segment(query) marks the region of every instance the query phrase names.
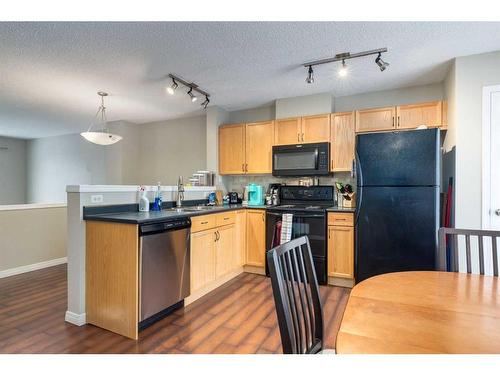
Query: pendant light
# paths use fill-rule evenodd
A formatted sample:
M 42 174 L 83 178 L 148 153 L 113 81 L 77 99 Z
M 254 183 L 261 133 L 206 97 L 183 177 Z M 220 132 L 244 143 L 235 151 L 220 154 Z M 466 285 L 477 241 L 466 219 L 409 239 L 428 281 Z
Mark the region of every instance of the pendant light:
M 79 134 L 88 141 L 95 144 L 100 145 L 111 145 L 121 140 L 123 138 L 120 136 L 115 134 L 109 133 L 107 127 L 106 108 L 104 105 L 104 97 L 109 95 L 105 92 L 100 91 L 96 93 L 101 97 L 101 105 L 100 105 L 92 123 L 87 131 Z M 101 124 L 101 129 L 97 131 L 92 131 L 95 119 L 99 119 Z

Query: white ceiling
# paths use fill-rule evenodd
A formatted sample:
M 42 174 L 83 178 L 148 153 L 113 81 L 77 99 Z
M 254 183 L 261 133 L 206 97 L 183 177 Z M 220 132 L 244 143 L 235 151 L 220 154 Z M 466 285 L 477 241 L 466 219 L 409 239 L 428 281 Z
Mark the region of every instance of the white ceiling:
M 124 120 L 140 123 L 203 113 L 198 103 L 191 103 L 185 95 L 168 96 L 164 88 L 170 83 L 165 77 L 170 72 L 195 82 L 212 94 L 211 103 L 229 110 L 237 110 L 267 104 L 278 98 L 305 95 L 331 91 L 336 96 L 433 83 L 442 81 L 453 57 L 500 50 L 500 23 L 363 22 L 293 23 L 288 22 L 248 23 L 206 22 L 122 23 L 0 23 L 0 135 L 27 138 L 34 138 L 82 131 L 88 126 L 98 105 L 97 90 L 104 90 L 110 93 L 107 103 L 109 120 Z M 390 49 L 383 57 L 392 65 L 382 74 L 370 57 L 347 61 L 351 70 L 348 77 L 340 80 L 335 73 L 338 66 L 330 64 L 315 68 L 316 82 L 312 85 L 305 84 L 306 70 L 301 65 L 305 61 L 329 57 L 341 52 L 358 52 L 383 47 Z

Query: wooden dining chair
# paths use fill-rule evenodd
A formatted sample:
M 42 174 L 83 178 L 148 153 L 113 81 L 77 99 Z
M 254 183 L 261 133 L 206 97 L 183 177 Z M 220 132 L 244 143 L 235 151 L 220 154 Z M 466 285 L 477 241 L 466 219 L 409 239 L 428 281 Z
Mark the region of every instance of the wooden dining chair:
M 318 284 L 308 238 L 304 236 L 276 247 L 267 252 L 267 259 L 274 297 L 282 344 L 283 354 L 314 354 L 322 352 L 323 346 L 323 316 Z
M 493 276 L 499 276 L 498 265 L 498 249 L 497 238 L 500 237 L 500 231 L 482 230 L 476 230 L 449 228 L 440 228 L 438 232 L 439 251 L 438 256 L 438 269 L 455 272 L 459 272 L 459 238 L 462 236 L 465 240 L 465 248 L 466 270 L 468 274 L 472 273 L 472 261 L 471 238 L 477 238 L 479 272 L 480 276 L 485 274 L 485 247 L 491 247 L 491 257 L 493 268 Z M 485 238 L 491 238 L 491 243 L 485 242 Z

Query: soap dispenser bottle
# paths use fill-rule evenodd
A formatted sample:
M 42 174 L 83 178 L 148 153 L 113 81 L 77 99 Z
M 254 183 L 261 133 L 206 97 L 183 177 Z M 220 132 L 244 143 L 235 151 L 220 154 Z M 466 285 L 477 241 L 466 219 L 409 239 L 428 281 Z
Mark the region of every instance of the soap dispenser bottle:
M 145 187 L 143 186 L 140 187 L 139 207 L 139 211 L 142 212 L 148 212 L 149 210 L 149 201 L 146 195 Z
M 156 196 L 155 194 L 155 199 L 153 207 L 153 211 L 161 211 L 162 209 L 162 199 L 161 186 L 161 182 L 158 182 L 157 187 Z

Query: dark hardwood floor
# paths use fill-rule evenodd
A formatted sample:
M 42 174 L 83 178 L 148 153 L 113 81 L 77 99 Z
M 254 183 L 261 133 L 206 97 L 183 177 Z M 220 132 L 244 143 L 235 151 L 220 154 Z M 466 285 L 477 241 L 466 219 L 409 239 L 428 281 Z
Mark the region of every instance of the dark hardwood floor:
M 139 340 L 135 341 L 91 325 L 78 327 L 63 321 L 67 305 L 67 279 L 66 264 L 7 278 L 0 279 L 0 353 L 281 353 L 281 345 L 270 282 L 267 277 L 244 273 L 206 296 L 140 332 Z M 320 287 L 324 311 L 326 348 L 334 348 L 336 336 L 349 294 L 349 289 L 334 287 Z

